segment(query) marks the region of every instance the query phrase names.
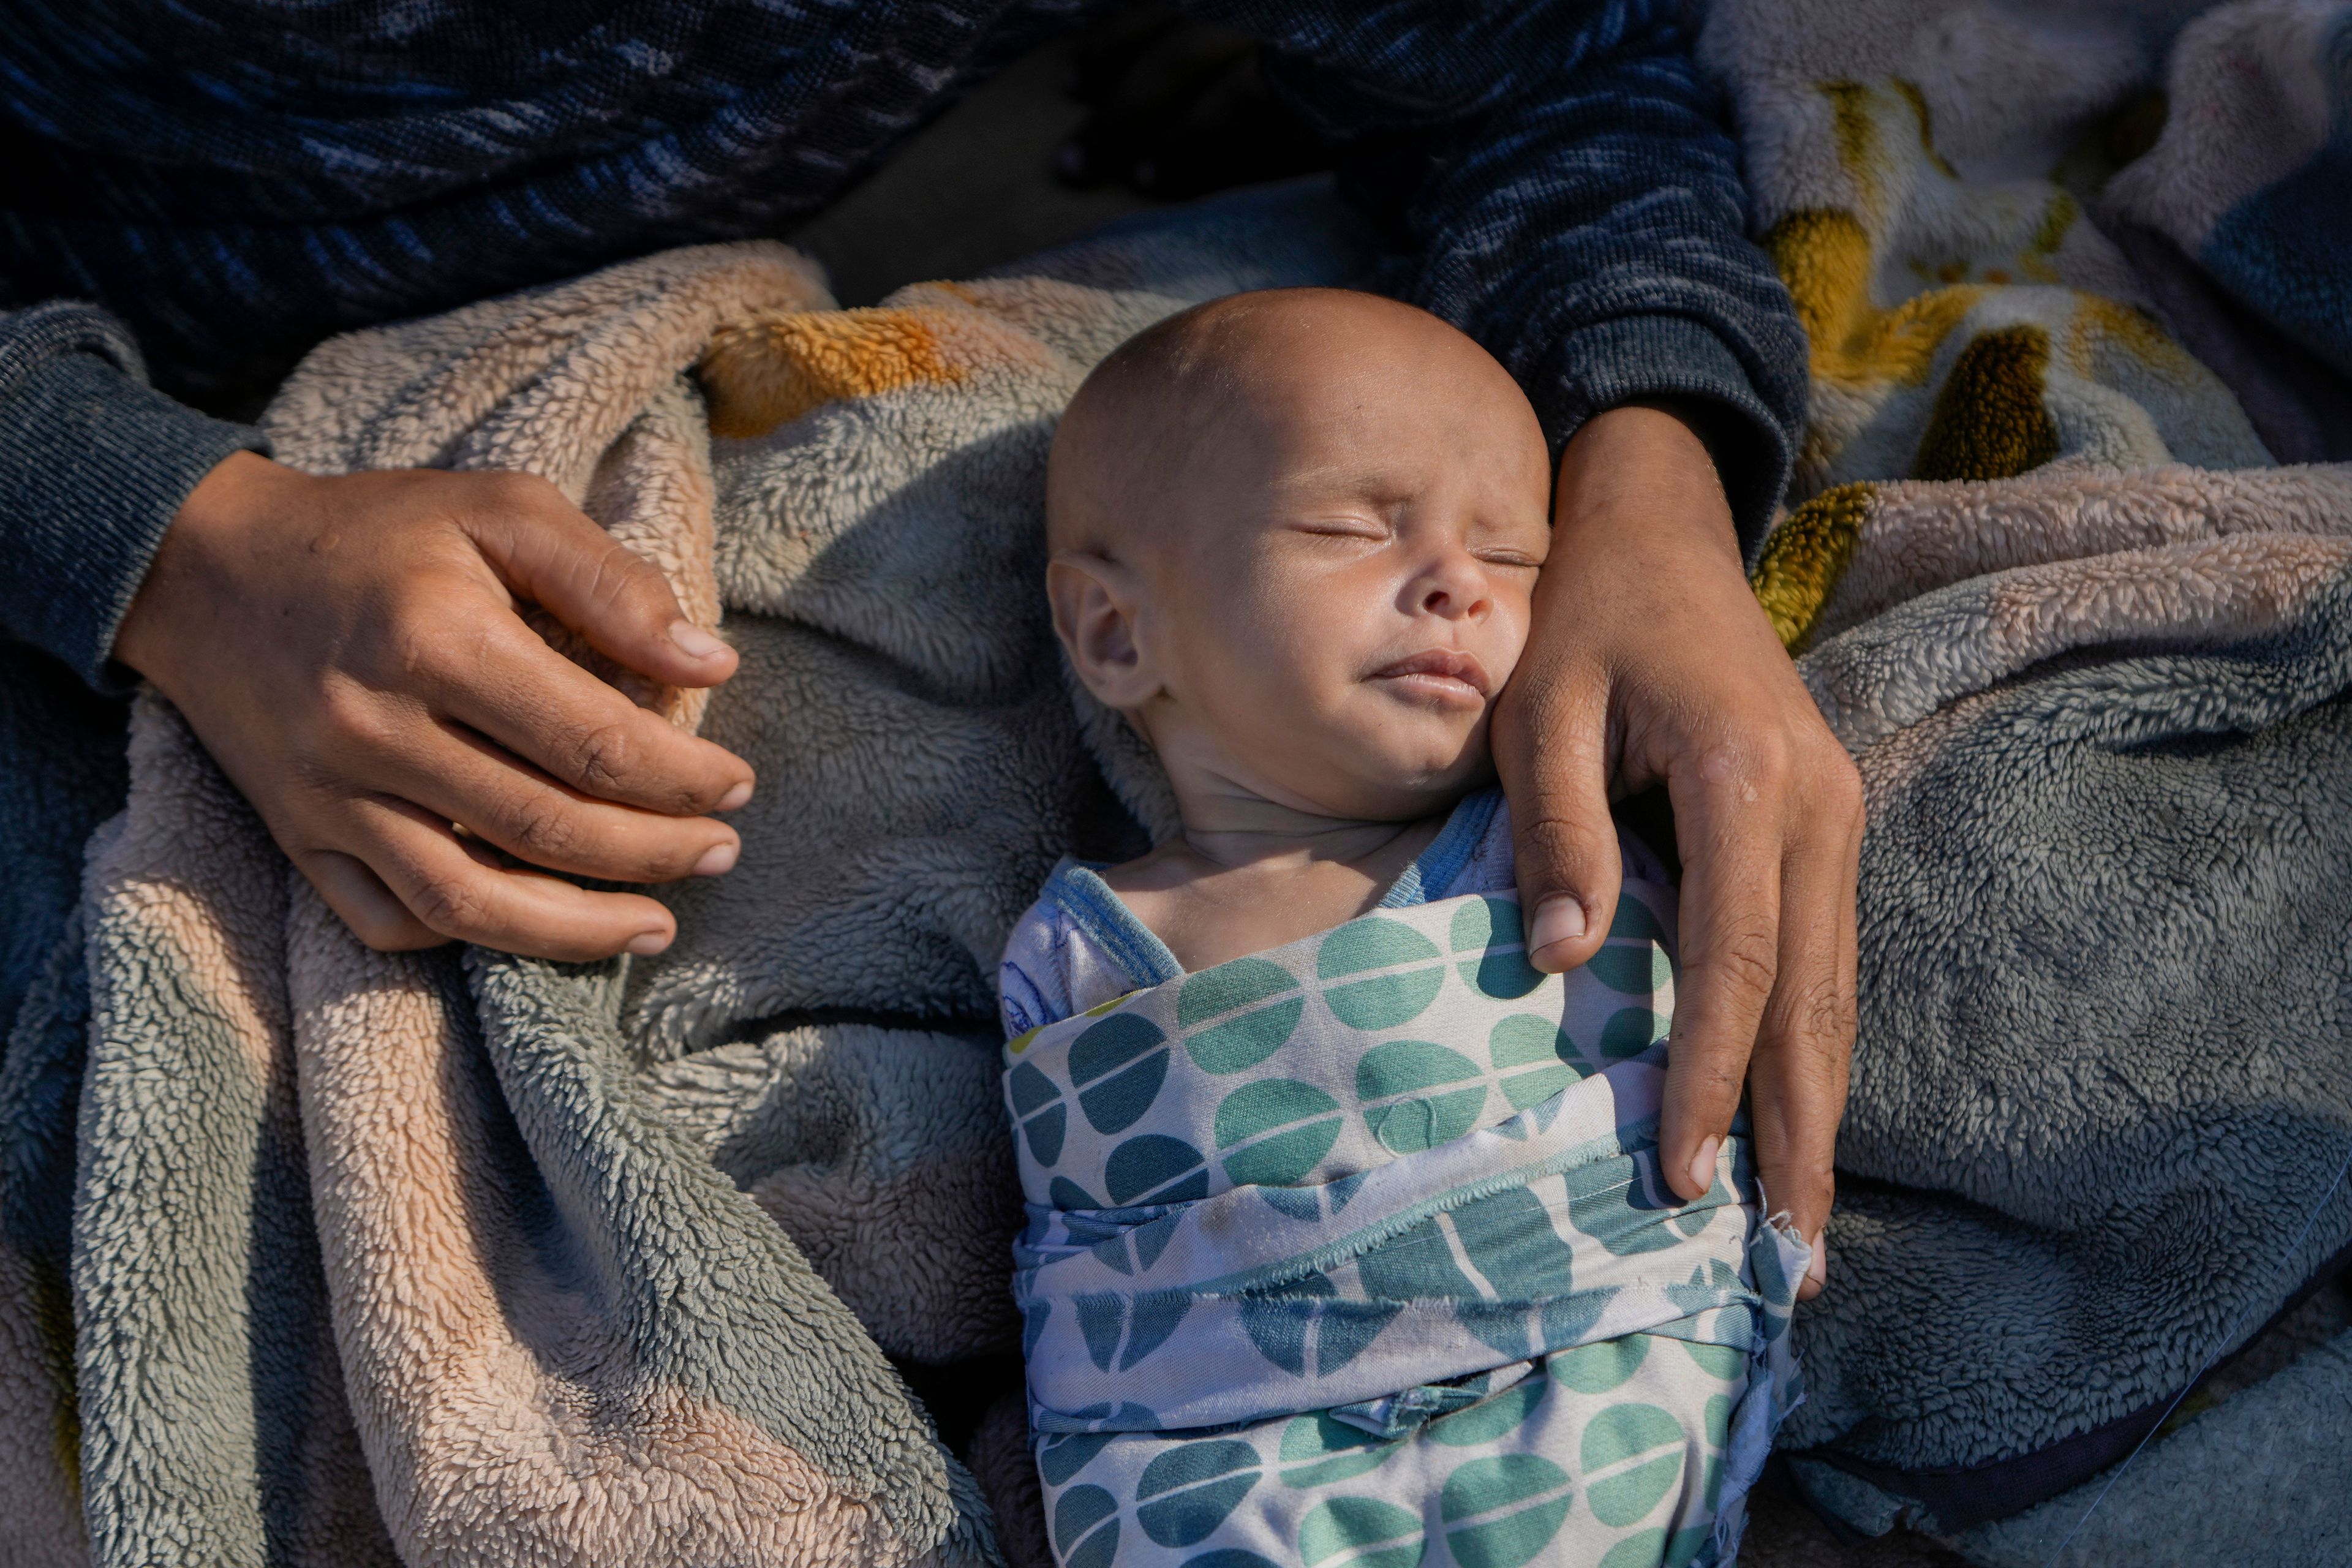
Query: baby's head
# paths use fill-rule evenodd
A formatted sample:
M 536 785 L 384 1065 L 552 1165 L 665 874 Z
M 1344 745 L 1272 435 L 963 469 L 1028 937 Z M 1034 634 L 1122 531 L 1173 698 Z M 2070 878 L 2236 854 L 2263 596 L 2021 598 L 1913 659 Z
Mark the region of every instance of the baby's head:
M 1093 372 L 1072 402 L 1055 441 L 1048 474 L 1049 582 L 1055 627 L 1087 688 L 1129 720 L 1159 752 L 1188 815 L 1213 795 L 1247 795 L 1318 816 L 1397 822 L 1431 815 L 1489 776 L 1488 716 L 1527 637 L 1532 589 L 1549 541 L 1548 447 L 1534 411 L 1507 372 L 1467 337 L 1423 311 L 1370 294 L 1328 289 L 1284 289 L 1229 297 L 1186 310 L 1130 340 Z

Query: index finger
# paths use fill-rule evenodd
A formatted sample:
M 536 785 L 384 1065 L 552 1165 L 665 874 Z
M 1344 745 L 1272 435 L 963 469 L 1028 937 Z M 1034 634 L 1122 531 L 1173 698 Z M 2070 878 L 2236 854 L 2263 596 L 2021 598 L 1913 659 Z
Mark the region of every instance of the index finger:
M 1539 971 L 1558 973 L 1587 963 L 1606 938 L 1622 887 L 1622 867 L 1608 798 L 1605 681 L 1561 678 L 1557 671 L 1538 668 L 1516 675 L 1498 703 L 1493 731 L 1493 752 L 1511 813 L 1517 881 L 1527 920 L 1528 961 Z
M 1685 872 L 1678 924 L 1681 963 L 1668 1049 L 1659 1148 L 1666 1179 L 1680 1196 L 1695 1202 L 1714 1184 L 1716 1158 L 1736 1112 L 1766 1005 L 1773 991 L 1779 961 L 1783 826 L 1778 781 L 1762 778 L 1755 761 L 1727 748 L 1704 753 L 1696 767 L 1670 770 L 1668 786 Z
M 588 795 L 677 816 L 731 809 L 750 797 L 754 776 L 749 764 L 713 742 L 685 732 L 554 650 L 518 617 L 509 615 L 483 629 L 471 668 L 443 674 L 435 695 L 442 712 Z
M 738 664 L 735 652 L 709 630 L 687 619 L 667 580 L 657 567 L 610 535 L 544 481 L 525 474 L 478 475 L 489 487 L 490 505 L 467 519 L 467 532 L 510 590 L 549 612 L 599 651 L 633 670 L 671 686 L 696 688 L 713 686 L 731 677 Z

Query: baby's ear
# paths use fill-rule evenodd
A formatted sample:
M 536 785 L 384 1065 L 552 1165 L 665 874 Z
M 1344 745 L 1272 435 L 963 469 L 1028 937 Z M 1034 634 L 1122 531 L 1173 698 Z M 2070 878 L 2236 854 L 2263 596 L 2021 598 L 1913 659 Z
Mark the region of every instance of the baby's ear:
M 1065 549 L 1055 552 L 1047 569 L 1047 586 L 1055 630 L 1080 680 L 1100 702 L 1123 713 L 1140 707 L 1158 690 L 1160 683 L 1145 659 L 1136 630 L 1135 615 L 1138 600 L 1134 575 L 1129 568 L 1104 556 L 1083 551 Z

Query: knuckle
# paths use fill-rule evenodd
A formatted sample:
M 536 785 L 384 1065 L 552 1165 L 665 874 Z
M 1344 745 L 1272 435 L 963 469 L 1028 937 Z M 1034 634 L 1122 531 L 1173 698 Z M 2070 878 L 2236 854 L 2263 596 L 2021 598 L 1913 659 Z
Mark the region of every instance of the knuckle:
M 623 788 L 638 769 L 639 748 L 625 724 L 615 722 L 598 725 L 583 733 L 572 745 L 573 783 L 590 794 L 610 796 Z
M 676 613 L 674 596 L 660 570 L 619 542 L 609 540 L 597 563 L 597 585 L 600 595 L 625 613 L 664 626 Z
M 509 812 L 509 831 L 516 851 L 525 858 L 545 861 L 569 860 L 579 847 L 582 837 L 568 803 L 548 793 L 538 793 L 521 802 Z
M 503 511 L 526 512 L 543 509 L 557 494 L 549 482 L 536 475 L 514 470 L 483 471 L 476 484 L 480 504 Z
M 413 569 L 385 602 L 373 626 L 354 647 L 353 667 L 363 678 L 379 686 L 412 689 L 433 681 L 443 673 L 463 670 L 478 653 L 483 629 L 474 616 L 452 609 L 463 605 L 478 592 L 475 584 L 436 562 Z
M 318 694 L 309 745 L 304 748 L 304 765 L 321 773 L 340 773 L 356 756 L 379 754 L 393 748 L 397 726 L 394 719 L 379 699 L 352 682 L 328 682 Z
M 1747 746 L 1746 770 L 1751 782 L 1762 792 L 1776 795 L 1783 792 L 1790 784 L 1793 771 L 1792 749 L 1787 738 L 1777 731 L 1768 731 L 1749 741 Z
M 384 631 L 381 650 L 383 670 L 406 686 L 415 686 L 441 668 L 446 655 L 444 638 L 428 630 L 421 616 L 411 614 L 397 616 Z
M 1786 1034 L 1797 1042 L 1839 1053 L 1851 1047 L 1857 1026 L 1856 1001 L 1853 991 L 1837 981 L 1833 973 L 1813 976 L 1797 984 L 1785 1009 Z M 1820 1071 L 1817 1064 L 1810 1070 Z
M 1745 1002 L 1757 1003 L 1770 994 L 1777 975 L 1778 955 L 1772 934 L 1758 922 L 1741 922 L 1722 932 L 1694 963 L 1693 967 L 1724 984 Z
M 1808 795 L 1822 805 L 1842 818 L 1859 821 L 1864 811 L 1864 793 L 1860 773 L 1852 757 L 1841 747 L 1833 744 L 1813 763 Z
M 1517 826 L 1521 841 L 1541 858 L 1558 860 L 1580 858 L 1591 853 L 1601 837 L 1596 826 L 1558 811 L 1531 816 Z
M 451 935 L 462 935 L 481 926 L 485 911 L 484 900 L 463 875 L 446 872 L 427 877 L 418 886 L 409 902 L 415 916 L 432 929 Z
M 1717 797 L 1730 796 L 1747 805 L 1758 801 L 1778 776 L 1777 752 L 1780 742 L 1774 737 L 1749 736 L 1705 746 L 1696 755 L 1696 777 L 1703 789 Z
M 295 750 L 288 759 L 287 777 L 297 792 L 315 798 L 331 798 L 339 795 L 347 782 L 346 760 L 335 754 L 331 749 L 305 745 Z

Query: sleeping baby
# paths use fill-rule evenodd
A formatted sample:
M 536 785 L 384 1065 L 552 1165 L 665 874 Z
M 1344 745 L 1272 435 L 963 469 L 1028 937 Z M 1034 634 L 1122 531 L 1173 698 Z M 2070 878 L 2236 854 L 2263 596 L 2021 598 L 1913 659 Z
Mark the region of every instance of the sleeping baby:
M 1624 835 L 1625 889 L 1608 942 L 1587 966 L 1549 977 L 1526 962 L 1506 805 L 1491 784 L 1488 720 L 1520 654 L 1549 537 L 1549 460 L 1536 415 L 1507 372 L 1467 338 L 1423 311 L 1360 292 L 1300 289 L 1235 296 L 1183 311 L 1127 342 L 1087 379 L 1058 428 L 1047 481 L 1053 621 L 1078 679 L 1148 742 L 1164 770 L 1182 828 L 1143 858 L 1114 867 L 1063 862 L 1010 939 L 1000 984 L 1027 1223 L 1016 1248 L 1033 1430 L 1053 1549 L 1066 1568 L 1496 1568 L 1729 1563 L 1748 1492 L 1795 1391 L 1785 1329 L 1808 1249 L 1763 1216 L 1743 1124 L 1721 1146 L 1712 1191 L 1685 1205 L 1660 1174 L 1655 1141 L 1673 983 L 1674 893 L 1655 856 Z

